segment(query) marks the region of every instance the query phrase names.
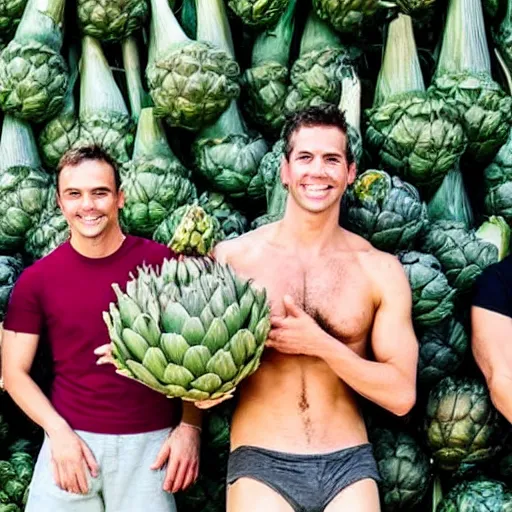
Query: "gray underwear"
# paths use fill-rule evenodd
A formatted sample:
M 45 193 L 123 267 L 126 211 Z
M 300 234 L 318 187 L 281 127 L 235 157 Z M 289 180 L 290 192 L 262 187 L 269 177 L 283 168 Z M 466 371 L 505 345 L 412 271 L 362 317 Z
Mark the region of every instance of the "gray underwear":
M 343 489 L 358 481 L 369 478 L 379 482 L 380 477 L 371 444 L 367 443 L 330 453 L 315 455 L 289 454 L 248 446 L 242 446 L 233 451 L 229 456 L 227 476 L 227 483 L 231 484 L 240 478 L 247 477 L 261 482 L 280 494 L 292 507 L 295 512 L 323 512 L 325 508 Z

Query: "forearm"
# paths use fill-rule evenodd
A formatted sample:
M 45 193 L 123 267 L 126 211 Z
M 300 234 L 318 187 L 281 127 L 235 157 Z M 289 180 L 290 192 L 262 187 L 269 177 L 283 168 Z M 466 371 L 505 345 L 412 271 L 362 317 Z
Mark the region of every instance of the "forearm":
M 30 418 L 37 424 L 42 427 L 44 431 L 51 435 L 58 432 L 63 429 L 69 429 L 69 425 L 57 412 L 39 387 L 30 376 L 30 375 L 22 371 L 10 372 L 4 376 L 4 387 L 14 401 L 23 411 Z
M 414 404 L 416 396 L 416 382 L 405 375 L 391 363 L 370 361 L 362 358 L 342 343 L 326 334 L 319 355 L 344 382 L 362 396 L 395 414 L 401 416 L 407 414 Z
M 203 414 L 201 410 L 197 408 L 194 404 L 187 402 L 183 401 L 182 412 L 182 417 L 181 422 L 184 423 L 195 426 L 200 428 L 202 424 L 202 416 Z
M 510 392 L 512 384 L 512 378 L 505 376 L 498 376 L 491 379 L 488 383 L 491 399 L 496 409 L 512 424 L 512 396 Z

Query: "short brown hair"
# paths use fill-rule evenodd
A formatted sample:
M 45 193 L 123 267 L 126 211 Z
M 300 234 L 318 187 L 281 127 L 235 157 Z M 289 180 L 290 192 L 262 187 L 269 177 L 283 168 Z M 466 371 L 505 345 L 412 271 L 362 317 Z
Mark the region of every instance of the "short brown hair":
M 113 158 L 99 145 L 89 145 L 70 149 L 64 153 L 59 162 L 56 170 L 57 186 L 57 193 L 58 191 L 59 179 L 61 171 L 65 167 L 78 165 L 84 161 L 89 160 L 102 161 L 109 165 L 113 170 L 115 182 L 116 192 L 119 192 L 121 185 L 121 178 L 117 164 Z
M 291 141 L 293 134 L 303 127 L 313 127 L 318 126 L 337 127 L 346 135 L 346 158 L 348 166 L 355 161 L 348 134 L 348 128 L 344 113 L 336 106 L 331 104 L 323 105 L 310 107 L 287 116 L 282 132 L 282 137 L 285 143 L 285 157 L 288 160 L 292 150 Z

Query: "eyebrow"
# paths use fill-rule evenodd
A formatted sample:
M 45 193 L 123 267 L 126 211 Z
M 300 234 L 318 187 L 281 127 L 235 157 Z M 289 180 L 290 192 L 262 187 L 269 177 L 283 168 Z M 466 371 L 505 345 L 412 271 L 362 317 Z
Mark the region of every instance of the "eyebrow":
M 113 192 L 111 191 L 113 190 L 108 187 L 97 187 L 90 190 L 93 192 L 99 192 L 97 191 L 106 192 Z M 64 193 L 73 191 L 77 191 L 80 192 L 81 190 L 82 189 L 71 187 L 64 189 Z

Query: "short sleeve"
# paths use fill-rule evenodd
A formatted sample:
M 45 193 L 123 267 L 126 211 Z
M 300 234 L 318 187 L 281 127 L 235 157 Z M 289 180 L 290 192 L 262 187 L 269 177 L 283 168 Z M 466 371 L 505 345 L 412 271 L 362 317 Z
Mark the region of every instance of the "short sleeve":
M 502 274 L 496 264 L 484 270 L 477 280 L 474 287 L 472 305 L 478 307 L 492 311 L 512 318 L 511 284 Z
M 16 282 L 9 301 L 3 327 L 6 330 L 31 334 L 40 334 L 43 321 L 43 313 L 40 299 L 38 281 L 38 275 L 34 270 L 32 266 L 24 271 Z

